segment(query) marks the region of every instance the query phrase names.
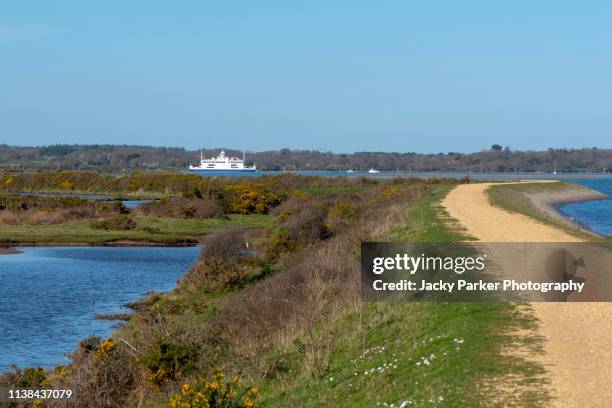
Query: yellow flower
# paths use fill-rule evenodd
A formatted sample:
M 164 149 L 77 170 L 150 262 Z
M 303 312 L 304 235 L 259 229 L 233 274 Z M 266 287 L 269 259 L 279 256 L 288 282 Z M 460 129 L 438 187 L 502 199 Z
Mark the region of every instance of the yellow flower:
M 213 390 L 216 390 L 218 388 L 218 384 L 217 382 L 214 382 L 210 383 L 206 383 L 206 388 Z
M 252 387 L 250 390 L 251 394 L 255 396 L 259 395 L 259 391 L 257 387 Z
M 96 354 L 98 357 L 102 357 L 103 355 L 108 353 L 112 351 L 116 348 L 116 346 L 113 342 L 112 339 L 108 338 L 110 339 L 105 339 L 100 345 L 98 349 L 96 350 Z
M 188 384 L 183 384 L 182 387 L 182 391 L 184 395 L 186 395 L 190 393 L 190 385 Z
M 254 407 L 255 405 L 253 400 L 248 396 L 247 395 L 244 399 L 244 405 L 247 407 Z

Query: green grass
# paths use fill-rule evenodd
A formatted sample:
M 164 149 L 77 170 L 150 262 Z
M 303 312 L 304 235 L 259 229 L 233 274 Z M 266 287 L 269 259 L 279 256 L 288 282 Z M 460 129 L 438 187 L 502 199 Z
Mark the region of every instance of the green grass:
M 332 332 L 334 337 L 329 350 L 329 363 L 321 370 L 308 369 L 308 364 L 298 357 L 308 338 L 300 338 L 287 348 L 275 351 L 286 373 L 264 384 L 262 406 L 280 407 L 289 406 L 317 407 L 324 406 L 353 407 L 398 406 L 407 399 L 415 406 L 449 407 L 508 406 L 540 406 L 548 400 L 548 394 L 542 386 L 545 382 L 544 371 L 541 366 L 505 351 L 520 348 L 523 355 L 538 352 L 541 345 L 537 336 L 523 334 L 534 328 L 535 323 L 527 307 L 503 302 L 458 303 L 408 302 L 363 303 L 358 311 L 338 316 L 322 324 L 317 336 Z M 470 239 L 442 211 L 439 202 L 453 186 L 434 186 L 430 195 L 420 199 L 409 209 L 409 222 L 395 229 L 389 238 L 395 241 L 444 242 Z M 512 335 L 522 329 L 523 336 Z
M 150 242 L 164 244 L 174 244 L 194 242 L 202 235 L 206 234 L 212 230 L 220 227 L 235 226 L 246 228 L 260 228 L 268 226 L 272 219 L 265 215 L 242 215 L 234 214 L 226 218 L 210 219 L 187 219 L 148 217 L 136 217 L 138 227 L 134 230 L 124 231 L 102 230 L 92 229 L 88 220 L 70 222 L 52 225 L 16 225 L 0 224 L 0 242 L 36 244 L 102 244 L 117 241 L 133 241 Z M 151 228 L 158 229 L 160 232 L 151 232 L 144 229 Z
M 401 242 L 453 242 L 474 239 L 465 234 L 460 225 L 450 218 L 441 206 L 440 202 L 454 186 L 444 185 L 435 185 L 430 187 L 430 194 L 418 200 L 409 210 L 408 218 L 409 222 L 394 229 L 391 234 L 390 240 Z
M 535 365 L 501 353 L 502 347 L 532 346 L 536 342 L 532 339 L 513 337 L 506 333 L 511 328 L 529 328 L 533 323 L 528 316 L 519 314 L 514 307 L 506 303 L 404 303 L 365 304 L 361 312 L 349 315 L 338 321 L 332 330 L 338 334 L 333 343 L 329 366 L 321 373 L 304 372 L 304 362 L 299 360 L 289 363 L 285 377 L 263 387 L 263 406 L 281 407 L 290 406 L 314 407 L 325 406 L 352 407 L 372 407 L 384 403 L 397 406 L 408 399 L 416 406 L 468 407 L 503 405 L 536 406 L 546 400 L 545 392 L 537 387 L 541 382 L 542 369 Z M 297 341 L 294 349 L 282 350 L 285 355 L 295 354 L 302 345 Z M 506 388 L 516 390 L 515 394 L 499 395 L 496 390 Z M 532 387 L 525 387 L 522 381 L 531 382 Z

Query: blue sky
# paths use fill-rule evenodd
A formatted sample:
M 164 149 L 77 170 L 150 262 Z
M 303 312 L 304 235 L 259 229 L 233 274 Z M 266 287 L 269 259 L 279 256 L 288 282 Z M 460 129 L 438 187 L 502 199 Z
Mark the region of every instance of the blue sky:
M 516 149 L 545 149 L 549 147 L 612 147 L 612 2 L 564 1 L 265 1 L 106 1 L 102 2 L 6 0 L 0 3 L 0 143 L 27 145 L 66 143 L 116 143 L 196 147 L 225 147 L 260 151 L 288 147 L 352 152 L 365 150 L 435 152 L 480 150 L 496 143 Z

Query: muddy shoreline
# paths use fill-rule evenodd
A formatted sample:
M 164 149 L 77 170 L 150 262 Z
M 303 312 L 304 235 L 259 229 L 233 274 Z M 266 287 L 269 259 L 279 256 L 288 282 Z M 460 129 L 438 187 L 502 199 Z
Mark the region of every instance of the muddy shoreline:
M 12 247 L 0 247 L 0 255 L 6 255 L 22 253 L 22 251 L 20 251 Z
M 101 243 L 95 243 L 63 242 L 40 243 L 34 242 L 2 242 L 0 248 L 0 255 L 18 254 L 23 252 L 16 248 L 20 247 L 83 247 L 87 246 L 94 247 L 172 247 L 189 247 L 198 245 L 198 241 L 185 240 L 184 242 L 167 243 L 159 242 L 120 240 L 122 241 L 112 241 Z

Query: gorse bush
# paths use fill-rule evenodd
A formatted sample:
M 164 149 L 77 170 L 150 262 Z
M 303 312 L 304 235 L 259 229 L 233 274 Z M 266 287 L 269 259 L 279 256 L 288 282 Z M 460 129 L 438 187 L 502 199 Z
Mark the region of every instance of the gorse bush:
M 85 339 L 84 339 L 80 342 L 79 347 L 86 351 L 90 352 L 93 351 L 97 350 L 99 347 L 101 342 L 101 338 L 97 336 L 91 336 Z
M 203 289 L 210 291 L 239 288 L 244 286 L 250 279 L 249 271 L 251 254 L 246 247 L 246 235 L 244 231 L 239 229 L 228 229 L 218 231 L 207 236 L 201 240 L 202 250 L 199 260 L 190 268 L 181 282 L 181 286 L 193 289 Z
M 255 213 L 262 214 L 266 214 L 275 206 L 281 202 L 281 198 L 273 192 L 257 187 L 249 182 L 244 184 L 232 185 L 227 186 L 225 190 L 229 191 L 225 200 L 226 200 L 229 212 L 243 214 L 251 214 Z
M 326 228 L 330 231 L 336 232 L 344 228 L 348 228 L 351 224 L 355 222 L 355 218 L 358 213 L 358 206 L 347 201 L 336 201 L 329 209 L 325 222 Z
M 46 386 L 49 383 L 46 372 L 42 367 L 19 369 L 16 365 L 11 365 L 12 371 L 5 374 L 8 380 L 7 383 L 17 387 L 30 388 L 38 388 Z
M 111 408 L 125 406 L 127 401 L 132 401 L 135 397 L 130 393 L 134 386 L 140 381 L 141 376 L 133 349 L 114 339 L 101 340 L 98 336 L 83 340 L 80 346 L 72 355 L 72 362 L 68 369 L 68 375 L 62 376 L 59 387 L 73 389 L 78 398 L 69 405 L 81 408 L 97 407 L 102 408 Z
M 211 382 L 200 378 L 191 384 L 187 383 L 183 384 L 179 393 L 171 396 L 169 406 L 171 408 L 257 408 L 256 401 L 260 393 L 256 387 L 242 387 L 240 384 L 240 377 L 236 376 L 230 381 L 225 380 L 223 373 L 217 372 Z
M 208 259 L 201 259 L 189 269 L 181 283 L 183 287 L 193 290 L 218 291 L 230 289 L 242 288 L 248 283 L 251 277 L 249 273 L 249 268 L 236 260 L 222 260 L 218 258 L 212 258 Z
M 152 351 L 141 358 L 140 361 L 146 368 L 149 373 L 146 379 L 157 386 L 161 386 L 181 377 L 193 370 L 195 361 L 197 357 L 197 351 L 193 346 L 189 346 L 170 339 L 158 338 L 155 345 L 156 346 Z

